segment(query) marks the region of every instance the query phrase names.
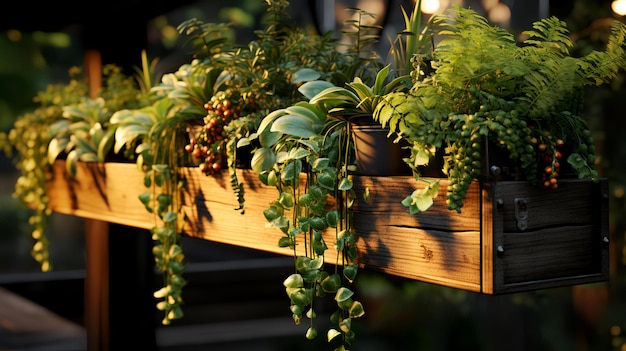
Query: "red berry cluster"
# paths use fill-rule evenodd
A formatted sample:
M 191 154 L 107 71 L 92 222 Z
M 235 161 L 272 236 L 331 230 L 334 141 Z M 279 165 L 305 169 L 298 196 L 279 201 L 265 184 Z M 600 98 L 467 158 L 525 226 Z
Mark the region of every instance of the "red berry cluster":
M 561 168 L 562 150 L 564 143 L 562 139 L 553 137 L 550 133 L 546 132 L 541 135 L 539 139 L 536 136 L 531 138 L 530 142 L 537 150 L 539 156 L 543 163 L 543 167 L 541 173 L 543 185 L 547 188 L 555 189 L 558 188 L 558 179 Z
M 224 148 L 226 140 L 226 135 L 224 128 L 233 120 L 239 117 L 241 110 L 238 104 L 232 103 L 238 99 L 227 92 L 219 92 L 212 97 L 210 101 L 203 105 L 208 114 L 204 118 L 204 125 L 199 135 L 194 138 L 192 137 L 189 144 L 185 146 L 185 150 L 191 153 L 194 158 L 200 161 L 199 168 L 206 175 L 210 175 L 221 170 L 225 164 L 225 155 Z

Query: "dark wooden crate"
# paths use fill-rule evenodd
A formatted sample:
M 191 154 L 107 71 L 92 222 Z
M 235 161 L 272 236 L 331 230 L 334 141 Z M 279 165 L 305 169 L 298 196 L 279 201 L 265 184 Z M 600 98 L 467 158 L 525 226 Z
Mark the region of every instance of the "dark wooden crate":
M 590 180 L 561 180 L 559 189 L 548 189 L 521 181 L 475 181 L 467 193 L 461 213 L 447 210 L 444 203 L 447 181 L 442 180 L 439 197 L 428 211 L 411 217 L 398 202 L 410 192 L 406 181 L 386 179 L 362 178 L 358 184 L 359 188 L 369 187 L 373 197 L 369 203 L 359 202 L 356 217 L 356 229 L 362 239 L 360 248 L 363 265 L 367 268 L 443 285 L 489 294 L 497 294 L 604 281 L 608 280 L 608 184 L 605 178 L 596 183 Z

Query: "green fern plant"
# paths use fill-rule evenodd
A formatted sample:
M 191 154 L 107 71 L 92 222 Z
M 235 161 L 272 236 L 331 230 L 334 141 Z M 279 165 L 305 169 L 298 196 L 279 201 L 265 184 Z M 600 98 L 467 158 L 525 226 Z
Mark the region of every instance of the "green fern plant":
M 570 40 L 565 23 L 554 17 L 544 19 L 535 23 L 532 30 L 524 32 L 529 38 L 518 44 L 512 34 L 501 28 L 490 25 L 486 19 L 470 9 L 453 6 L 451 12 L 433 18 L 439 29 L 436 33 L 441 38 L 432 55 L 431 67 L 416 67 L 415 70 L 432 72 L 415 82 L 410 92 L 396 92 L 387 95 L 375 112 L 375 118 L 411 143 L 413 152 L 407 162 L 415 171 L 416 178 L 420 179 L 420 170 L 434 158 L 437 149 L 445 151 L 443 171 L 450 180 L 446 201 L 449 208 L 461 212 L 463 198 L 471 181 L 479 176 L 488 176 L 483 171 L 483 157 L 484 143 L 487 139 L 494 147 L 506 150 L 510 159 L 516 162 L 519 173 L 516 177 L 553 188 L 557 187 L 561 170 L 567 161 L 579 177 L 597 179 L 597 173 L 593 168 L 595 151 L 592 137 L 584 119 L 580 115 L 583 87 L 590 85 L 598 85 L 609 82 L 626 66 L 624 47 L 625 24 L 617 22 L 613 25 L 611 37 L 604 52 L 592 52 L 582 57 L 573 57 L 568 54 L 574 43 Z M 417 190 L 402 202 L 414 213 L 422 210 L 418 205 L 425 199 L 424 190 Z M 569 148 L 569 158 L 564 159 L 565 148 Z

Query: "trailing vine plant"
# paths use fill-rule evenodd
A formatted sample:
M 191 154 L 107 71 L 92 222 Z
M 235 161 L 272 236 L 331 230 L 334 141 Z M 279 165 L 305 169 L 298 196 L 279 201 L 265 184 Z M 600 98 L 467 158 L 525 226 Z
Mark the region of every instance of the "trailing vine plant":
M 40 265 L 42 272 L 54 269 L 49 254 L 49 243 L 46 233 L 48 220 L 50 215 L 49 200 L 46 194 L 46 184 L 50 180 L 52 163 L 58 158 L 64 158 L 71 175 L 75 174 L 75 167 L 78 160 L 88 162 L 103 161 L 111 148 L 111 143 L 107 141 L 108 120 L 114 110 L 121 108 L 136 106 L 142 95 L 134 80 L 123 73 L 120 68 L 114 65 L 107 65 L 102 68 L 103 86 L 95 100 L 89 97 L 89 88 L 80 68 L 75 66 L 69 70 L 69 82 L 49 85 L 33 99 L 39 105 L 35 110 L 18 117 L 8 135 L 4 135 L 5 149 L 12 158 L 20 174 L 16 182 L 14 196 L 20 198 L 32 211 L 29 217 L 29 223 L 32 227 L 31 235 L 34 241 L 31 254 Z
M 150 98 L 152 102 L 149 106 L 136 109 L 125 109 L 115 112 L 111 118 L 112 127 L 115 131 L 114 151 L 118 153 L 125 149 L 130 150 L 135 154 L 137 167 L 145 173 L 144 184 L 147 190 L 138 197 L 148 212 L 154 215 L 154 225 L 150 231 L 155 243 L 152 250 L 156 269 L 162 273 L 163 286 L 153 294 L 159 301 L 155 307 L 164 313 L 162 324 L 167 325 L 173 320 L 184 317 L 182 291 L 187 282 L 183 275 L 186 265 L 181 241 L 184 223 L 181 195 L 185 182 L 181 169 L 190 163 L 183 150 L 187 140 L 186 136 L 187 121 L 196 117 L 195 113 L 189 113 L 189 100 L 170 97 L 156 87 L 151 90 Z M 144 76 L 151 75 L 144 55 Z M 167 75 L 162 78 L 163 83 L 171 81 L 172 77 Z
M 264 162 L 253 162 L 253 168 L 266 185 L 277 187 L 278 196 L 264 212 L 265 218 L 275 227 L 279 228 L 284 234 L 278 241 L 279 247 L 287 247 L 293 250 L 295 272 L 285 279 L 284 286 L 291 303 L 291 311 L 295 323 L 299 325 L 304 317 L 308 318 L 310 325 L 305 335 L 311 340 L 319 335 L 314 323 L 317 306 L 316 300 L 330 294 L 334 297 L 337 308 L 330 317 L 334 326 L 327 331 L 327 341 L 341 340 L 341 346 L 335 350 L 343 350 L 354 341 L 355 335 L 351 321 L 364 315 L 364 309 L 361 303 L 354 299 L 354 293 L 350 286 L 358 272 L 356 244 L 356 236 L 352 228 L 352 209 L 355 199 L 350 172 L 355 170 L 349 125 L 346 120 L 328 118 L 324 111 L 308 102 L 300 102 L 292 106 L 272 112 L 263 121 L 258 131 L 261 147 L 255 153 L 255 158 Z M 325 231 L 334 233 L 335 255 L 329 258 L 327 254 L 329 247 L 324 236 Z
M 356 242 L 357 236 L 352 224 L 354 203 L 357 197 L 353 189 L 352 174 L 357 173 L 350 120 L 354 116 L 372 112 L 379 98 L 384 94 L 403 87 L 404 76 L 387 81 L 392 75 L 389 66 L 383 67 L 377 55 L 365 55 L 375 41 L 370 33 L 378 27 L 361 26 L 361 20 L 372 15 L 358 9 L 352 9 L 360 20 L 349 22 L 347 31 L 354 44 L 343 51 L 344 60 L 351 65 L 353 78 L 340 84 L 323 77 L 303 83 L 298 90 L 306 99 L 270 113 L 264 117 L 254 137 L 258 144 L 252 159 L 252 167 L 263 183 L 277 189 L 278 196 L 263 213 L 267 221 L 283 233 L 278 242 L 279 246 L 292 249 L 294 259 L 294 272 L 282 282 L 290 301 L 293 320 L 299 325 L 306 316 L 309 324 L 305 337 L 312 339 L 318 336 L 318 328 L 314 322 L 319 306 L 319 301 L 328 295 L 334 299 L 336 308 L 330 316 L 331 326 L 326 332 L 328 343 L 340 345 L 334 350 L 347 350 L 357 337 L 351 323 L 365 314 L 364 306 L 356 298 L 352 287 L 358 271 Z M 365 81 L 373 81 L 371 88 Z

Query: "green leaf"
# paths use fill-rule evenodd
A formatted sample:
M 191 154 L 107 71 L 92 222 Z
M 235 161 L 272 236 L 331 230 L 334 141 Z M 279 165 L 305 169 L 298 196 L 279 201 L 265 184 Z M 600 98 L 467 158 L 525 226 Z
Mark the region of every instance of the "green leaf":
M 352 283 L 355 279 L 358 271 L 358 267 L 357 263 L 352 265 L 348 265 L 343 268 L 343 274 L 346 279 L 350 282 Z
M 271 168 L 276 162 L 276 156 L 272 149 L 267 147 L 261 147 L 255 151 L 251 160 L 251 168 L 257 173 L 261 173 Z
M 337 209 L 333 209 L 326 214 L 326 223 L 327 221 L 329 227 L 336 228 L 339 222 L 340 218 L 340 214 L 338 210 Z
M 346 301 L 351 298 L 354 294 L 354 292 L 350 290 L 351 289 L 344 287 L 340 287 L 342 288 L 339 288 L 336 294 L 335 299 L 337 302 L 341 302 Z
M 48 147 L 48 162 L 52 164 L 65 149 L 67 146 L 69 142 L 69 140 L 65 138 L 61 139 L 55 138 L 49 142 Z
M 312 217 L 308 219 L 310 225 L 314 230 L 321 231 L 327 228 L 327 224 L 325 220 L 323 218 L 319 217 Z
M 309 118 L 298 115 L 285 115 L 274 121 L 271 127 L 271 131 L 290 135 L 303 138 L 309 138 L 318 134 L 321 130 L 322 124 L 314 124 Z
M 290 307 L 291 312 L 296 315 L 302 315 L 304 311 L 305 306 L 301 305 L 292 304 Z
M 341 286 L 341 279 L 340 275 L 335 273 L 325 278 L 321 283 L 321 285 L 324 291 L 328 293 L 336 293 Z
M 104 160 L 100 158 L 95 153 L 87 152 L 89 153 L 84 153 L 80 154 L 80 161 L 85 162 L 103 162 Z
M 353 183 L 351 179 L 347 177 L 341 179 L 338 188 L 339 190 L 344 191 L 351 190 L 353 187 Z
M 115 139 L 114 152 L 117 153 L 126 145 L 130 145 L 140 136 L 147 135 L 149 132 L 149 127 L 138 125 L 120 125 L 116 130 L 115 135 Z
M 285 180 L 292 180 L 297 179 L 302 171 L 302 161 L 298 159 L 288 163 L 285 167 L 283 172 L 282 177 Z
M 66 171 L 73 176 L 76 176 L 77 168 L 77 163 L 80 156 L 80 154 L 75 150 L 71 150 L 68 154 L 66 158 Z
M 283 281 L 283 285 L 287 288 L 300 288 L 304 286 L 304 281 L 301 275 L 299 274 L 294 274 L 296 273 L 292 274 Z
M 321 77 L 321 73 L 316 70 L 309 68 L 302 68 L 295 72 L 293 76 L 291 81 L 293 85 L 294 84 L 304 82 L 313 81 Z
M 175 212 L 167 211 L 163 217 L 163 221 L 166 223 L 171 223 L 175 221 L 177 216 Z
M 286 208 L 290 208 L 294 206 L 294 198 L 292 193 L 288 192 L 281 192 L 280 195 L 279 200 L 278 200 L 280 204 L 284 206 Z
M 282 237 L 279 239 L 278 246 L 279 247 L 283 248 L 286 247 L 292 247 L 295 245 L 290 237 Z
M 170 257 L 175 257 L 182 254 L 183 252 L 182 248 L 178 245 L 175 244 L 170 247 L 169 254 Z
M 287 293 L 292 302 L 293 303 L 299 305 L 307 305 L 310 303 L 310 299 L 305 289 L 301 288 L 296 288 L 298 289 L 288 289 Z
M 327 81 L 319 80 L 315 80 L 303 84 L 298 90 L 302 94 L 309 100 L 321 92 L 328 88 L 335 87 L 334 84 Z
M 306 338 L 310 340 L 314 339 L 316 338 L 318 334 L 316 329 L 313 327 L 309 327 L 307 330 L 306 334 Z
M 317 180 L 320 185 L 321 186 L 327 189 L 332 190 L 334 189 L 335 184 L 335 180 L 334 176 L 328 173 L 324 172 L 318 176 Z
M 327 341 L 330 342 L 336 338 L 341 335 L 341 332 L 333 328 L 332 328 L 327 331 Z
M 101 160 L 105 160 L 105 159 L 107 155 L 111 150 L 114 144 L 115 130 L 114 128 L 110 128 L 106 132 L 97 146 L 98 146 L 97 154 L 98 156 Z

